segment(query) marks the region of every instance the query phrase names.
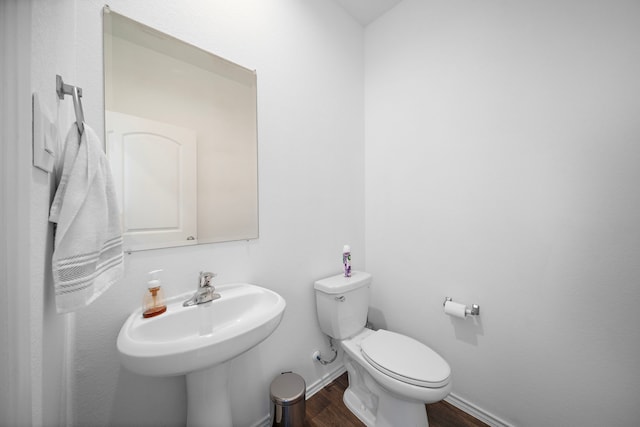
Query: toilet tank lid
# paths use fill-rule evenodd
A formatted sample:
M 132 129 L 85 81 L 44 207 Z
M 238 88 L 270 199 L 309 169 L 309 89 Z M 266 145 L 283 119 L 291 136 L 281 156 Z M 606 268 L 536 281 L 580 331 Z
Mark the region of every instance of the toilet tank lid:
M 333 276 L 319 280 L 314 283 L 314 288 L 319 291 L 329 294 L 337 294 L 342 293 L 365 286 L 371 283 L 372 278 L 370 274 L 366 272 L 352 271 L 351 277 L 346 277 L 342 274 Z

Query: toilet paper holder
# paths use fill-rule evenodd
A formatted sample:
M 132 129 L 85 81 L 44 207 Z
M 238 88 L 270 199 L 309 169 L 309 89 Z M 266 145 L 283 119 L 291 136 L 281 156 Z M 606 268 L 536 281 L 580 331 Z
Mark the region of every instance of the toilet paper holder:
M 472 315 L 476 316 L 480 314 L 480 306 L 476 304 L 473 304 L 470 309 L 467 305 L 465 309 L 465 314 L 468 315 Z M 449 301 L 453 302 L 453 299 L 450 297 L 445 297 L 445 299 L 443 303 L 443 307 L 445 305 L 447 301 Z

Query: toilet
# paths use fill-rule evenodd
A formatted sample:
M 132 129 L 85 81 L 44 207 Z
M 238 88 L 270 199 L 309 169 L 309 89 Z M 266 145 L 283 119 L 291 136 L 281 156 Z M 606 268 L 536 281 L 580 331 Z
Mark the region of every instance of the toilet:
M 345 405 L 368 427 L 423 427 L 428 426 L 425 404 L 440 401 L 448 395 L 451 389 L 451 371 L 447 362 L 429 347 L 414 339 L 401 334 L 381 329 L 376 331 L 366 328 L 372 278 L 369 273 L 354 271 L 350 278 L 339 275 L 316 281 L 315 286 L 317 314 L 322 332 L 339 341 L 344 353 L 344 363 L 348 373 L 349 385 L 343 396 Z

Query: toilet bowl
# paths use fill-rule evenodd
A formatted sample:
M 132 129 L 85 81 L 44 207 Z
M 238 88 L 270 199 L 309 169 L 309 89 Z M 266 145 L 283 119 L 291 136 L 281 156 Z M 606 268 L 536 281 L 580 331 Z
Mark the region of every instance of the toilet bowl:
M 423 427 L 428 426 L 425 404 L 439 401 L 445 398 L 451 390 L 451 371 L 447 362 L 434 351 L 417 340 L 401 334 L 381 329 L 376 331 L 365 328 L 371 275 L 363 272 L 353 272 L 351 277 L 335 276 L 317 281 L 314 286 L 316 291 L 316 302 L 321 329 L 328 335 L 338 340 L 344 352 L 344 362 L 349 378 L 349 386 L 342 397 L 346 405 L 367 427 Z

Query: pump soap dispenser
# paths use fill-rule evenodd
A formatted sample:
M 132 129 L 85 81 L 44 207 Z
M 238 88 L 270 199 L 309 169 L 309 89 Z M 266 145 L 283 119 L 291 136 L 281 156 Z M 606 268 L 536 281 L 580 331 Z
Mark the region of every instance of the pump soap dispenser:
M 148 318 L 156 316 L 163 313 L 167 310 L 162 289 L 161 290 L 160 282 L 157 278 L 158 273 L 162 272 L 162 270 L 155 270 L 149 272 L 150 279 L 148 283 L 148 290 L 145 294 L 143 302 L 143 317 Z

